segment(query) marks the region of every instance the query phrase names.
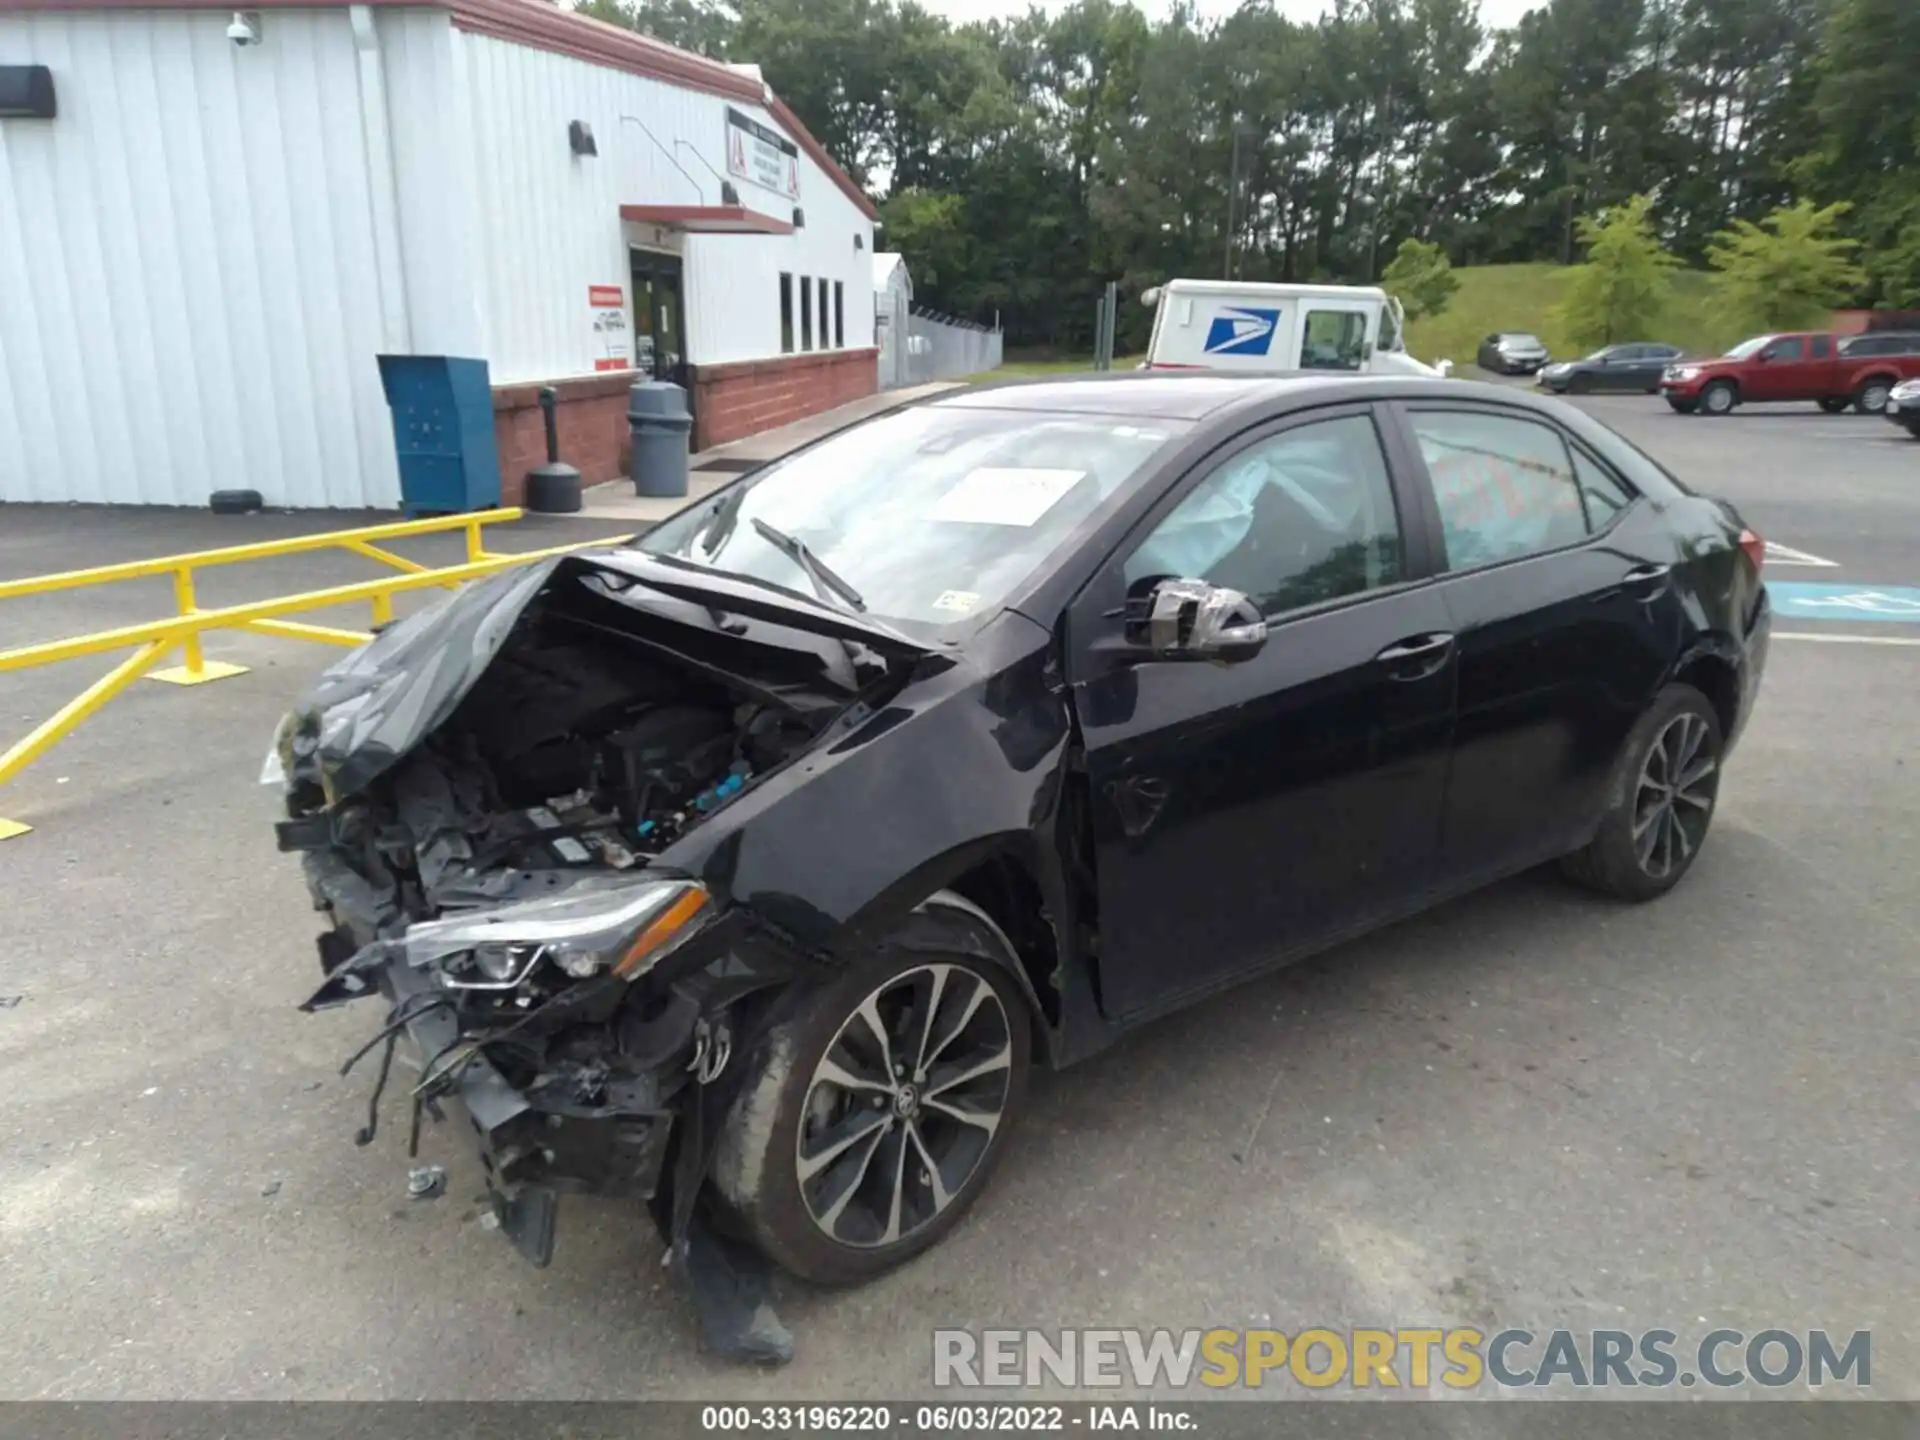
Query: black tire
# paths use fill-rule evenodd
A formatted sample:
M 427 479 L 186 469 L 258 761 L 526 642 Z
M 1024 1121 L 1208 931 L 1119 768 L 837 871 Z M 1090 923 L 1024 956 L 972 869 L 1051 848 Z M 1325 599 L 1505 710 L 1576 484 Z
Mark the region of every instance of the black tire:
M 1716 380 L 1703 387 L 1698 402 L 1701 413 L 1709 416 L 1720 417 L 1730 414 L 1737 404 L 1739 399 L 1737 386 L 1729 380 Z
M 1843 413 L 1851 403 L 1846 397 L 1823 397 L 1817 402 L 1819 407 L 1824 413 L 1831 414 Z
M 1705 695 L 1691 686 L 1673 683 L 1662 690 L 1631 732 L 1608 790 L 1607 809 L 1591 842 L 1561 861 L 1562 872 L 1576 883 L 1629 902 L 1649 901 L 1671 890 L 1690 868 L 1708 834 L 1716 803 L 1724 748 L 1719 718 Z M 1660 794 L 1660 772 L 1677 762 L 1680 766 L 1678 794 Z M 1683 783 L 1703 760 L 1709 766 L 1699 782 Z
M 1697 401 L 1669 396 L 1667 402 L 1671 409 L 1677 413 L 1688 415 L 1694 414 L 1698 408 Z
M 1591 393 L 1594 387 L 1594 383 L 1591 376 L 1583 374 L 1575 374 L 1568 382 L 1567 389 L 1570 394 L 1585 395 Z
M 750 1062 L 753 1066 L 718 1143 L 712 1172 L 714 1188 L 732 1228 L 792 1275 L 827 1286 L 858 1284 L 906 1262 L 943 1238 L 983 1190 L 1021 1112 L 1030 1064 L 1031 1018 L 1027 1001 L 1007 967 L 979 956 L 982 941 L 1005 948 L 994 927 L 960 911 L 931 906 L 912 921 L 912 948 L 890 942 L 850 964 L 769 1031 Z M 964 1023 L 932 1049 L 938 1064 L 910 1072 L 889 1094 L 865 1076 L 885 1069 L 865 1015 L 868 1005 L 891 1033 L 897 997 L 902 1025 L 890 1042 L 939 1041 L 940 1033 L 914 1029 L 938 983 L 935 1020 L 951 1025 L 981 985 L 996 1004 L 1006 1047 L 1005 1067 L 991 1066 L 1000 1042 L 993 1009 L 982 996 Z M 935 1106 L 932 1078 L 971 1065 L 989 1064 L 979 1078 L 943 1088 L 955 1104 Z M 800 1175 L 810 1138 L 824 1162 L 811 1176 Z M 900 1201 L 888 1205 L 886 1161 L 893 1160 Z M 977 1125 L 951 1118 L 961 1112 L 994 1121 L 979 1140 Z M 832 1069 L 858 1084 L 843 1085 L 821 1073 L 832 1053 Z M 911 1079 L 928 1104 L 900 1100 Z M 834 1149 L 840 1137 L 856 1136 L 842 1151 Z M 881 1228 L 882 1210 L 891 1210 L 891 1225 Z
M 1879 414 L 1883 412 L 1894 383 L 1889 377 L 1874 376 L 1864 380 L 1856 390 L 1852 402 L 1855 410 L 1862 414 Z

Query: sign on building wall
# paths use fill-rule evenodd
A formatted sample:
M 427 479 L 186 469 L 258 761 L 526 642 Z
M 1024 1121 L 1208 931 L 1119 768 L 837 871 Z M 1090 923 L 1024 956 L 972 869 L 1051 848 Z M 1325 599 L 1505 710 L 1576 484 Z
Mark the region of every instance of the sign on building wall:
M 623 287 L 593 285 L 589 287 L 590 349 L 595 371 L 625 370 L 632 367 L 630 336 Z
M 734 108 L 728 106 L 726 113 L 727 165 L 731 174 L 797 201 L 800 195 L 798 147 L 785 137 Z

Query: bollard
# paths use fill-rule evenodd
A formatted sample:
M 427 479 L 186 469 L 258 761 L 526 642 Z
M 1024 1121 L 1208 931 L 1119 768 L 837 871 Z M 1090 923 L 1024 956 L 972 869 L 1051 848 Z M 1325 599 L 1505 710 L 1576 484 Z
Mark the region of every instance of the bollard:
M 685 497 L 688 492 L 688 451 L 692 418 L 687 408 L 685 391 L 671 382 L 645 381 L 631 386 L 628 414 L 632 448 L 631 472 L 635 495 L 647 497 Z
M 556 417 L 557 389 L 547 385 L 539 391 L 539 402 L 543 411 L 547 456 L 547 462 L 530 470 L 525 477 L 525 504 L 529 510 L 545 513 L 571 513 L 580 510 L 582 503 L 581 476 L 577 468 L 560 461 Z

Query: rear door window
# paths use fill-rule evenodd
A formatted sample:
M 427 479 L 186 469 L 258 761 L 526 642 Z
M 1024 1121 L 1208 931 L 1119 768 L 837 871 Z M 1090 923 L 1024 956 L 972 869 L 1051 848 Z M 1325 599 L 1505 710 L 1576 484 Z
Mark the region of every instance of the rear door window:
M 1482 411 L 1419 409 L 1408 416 L 1427 469 L 1442 524 L 1448 570 L 1461 571 L 1576 544 L 1607 523 L 1625 499 L 1608 509 L 1608 489 L 1618 496 L 1625 488 L 1588 460 L 1595 490 L 1593 522 L 1571 451 L 1560 432 L 1545 422 Z
M 1831 353 L 1831 343 L 1827 336 L 1816 336 L 1811 340 L 1812 358 L 1819 359 L 1829 358 Z

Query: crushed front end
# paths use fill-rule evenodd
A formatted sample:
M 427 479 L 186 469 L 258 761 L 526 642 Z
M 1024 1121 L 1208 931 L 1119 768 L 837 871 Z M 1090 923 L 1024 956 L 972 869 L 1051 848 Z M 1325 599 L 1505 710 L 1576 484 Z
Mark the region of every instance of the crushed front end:
M 399 1087 L 414 1152 L 423 1120 L 454 1119 L 476 1146 L 501 1230 L 536 1265 L 552 1256 L 558 1195 L 578 1192 L 645 1200 L 670 1241 L 685 1240 L 712 1135 L 726 1112 L 728 1066 L 796 978 L 817 962 L 754 912 L 674 863 L 677 842 L 736 806 L 752 807 L 758 787 L 811 748 L 869 715 L 868 700 L 899 682 L 897 665 L 834 627 L 724 610 L 638 582 L 644 563 L 586 559 L 541 565 L 474 586 L 395 626 L 333 668 L 282 724 L 267 769 L 287 795 L 279 848 L 300 853 L 311 900 L 328 921 L 319 941 L 321 981 L 303 1009 L 378 999 L 385 1018 L 348 1064 L 375 1070 L 363 1145 Z

